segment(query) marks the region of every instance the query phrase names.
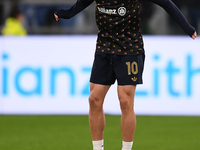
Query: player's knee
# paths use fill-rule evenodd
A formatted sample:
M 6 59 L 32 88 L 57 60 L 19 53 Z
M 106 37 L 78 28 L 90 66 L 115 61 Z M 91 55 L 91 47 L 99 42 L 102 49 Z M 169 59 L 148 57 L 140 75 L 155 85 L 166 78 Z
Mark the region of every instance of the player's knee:
M 130 111 L 133 110 L 133 105 L 130 100 L 131 99 L 125 98 L 121 98 L 120 101 L 120 105 L 122 112 L 126 111 Z
M 89 98 L 89 103 L 91 108 L 98 108 L 102 107 L 102 100 L 96 96 L 90 95 Z

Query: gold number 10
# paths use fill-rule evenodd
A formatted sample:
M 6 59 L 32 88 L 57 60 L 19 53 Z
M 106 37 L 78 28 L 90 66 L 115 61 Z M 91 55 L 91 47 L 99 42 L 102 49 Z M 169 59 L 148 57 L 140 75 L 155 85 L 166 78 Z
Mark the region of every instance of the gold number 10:
M 131 71 L 134 75 L 138 73 L 138 66 L 136 62 L 134 62 L 136 61 L 132 62 L 132 65 L 130 62 L 126 62 L 126 63 L 128 70 L 128 75 L 131 75 Z

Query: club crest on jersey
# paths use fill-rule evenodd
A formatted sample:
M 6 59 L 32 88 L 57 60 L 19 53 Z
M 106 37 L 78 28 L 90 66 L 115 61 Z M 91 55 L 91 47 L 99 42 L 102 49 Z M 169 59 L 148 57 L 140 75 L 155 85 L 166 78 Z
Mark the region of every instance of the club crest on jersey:
M 102 12 L 100 13 L 111 14 L 117 14 L 116 9 L 109 9 L 97 7 L 98 9 L 98 11 Z
M 118 9 L 118 13 L 120 16 L 124 16 L 126 13 L 126 8 L 124 7 L 119 7 Z

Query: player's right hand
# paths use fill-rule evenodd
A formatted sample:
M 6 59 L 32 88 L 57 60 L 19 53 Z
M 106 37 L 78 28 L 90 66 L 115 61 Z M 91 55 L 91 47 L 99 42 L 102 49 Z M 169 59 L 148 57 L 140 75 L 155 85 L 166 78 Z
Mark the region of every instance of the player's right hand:
M 54 13 L 55 20 L 58 21 L 59 21 L 59 17 L 55 14 Z

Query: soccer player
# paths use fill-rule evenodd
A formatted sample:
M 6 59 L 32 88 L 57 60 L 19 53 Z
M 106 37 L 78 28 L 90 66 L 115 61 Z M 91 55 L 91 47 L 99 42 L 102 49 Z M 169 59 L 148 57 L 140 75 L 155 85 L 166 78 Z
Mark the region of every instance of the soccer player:
M 103 104 L 105 96 L 111 85 L 117 80 L 118 85 L 117 90 L 122 114 L 121 116 L 122 146 L 122 150 L 131 150 L 132 148 L 136 123 L 136 118 L 134 110 L 134 97 L 137 84 L 142 84 L 142 76 L 144 64 L 144 57 L 145 59 L 141 28 L 140 17 L 140 1 L 136 0 L 96 0 L 96 22 L 99 29 L 94 62 L 93 64 L 90 81 L 90 87 L 91 93 L 89 97 L 90 110 L 89 111 L 89 121 L 92 138 L 93 148 L 95 150 L 104 150 L 103 141 L 103 133 L 105 125 L 105 116 L 103 110 Z M 165 9 L 177 22 L 186 33 L 193 39 L 195 39 L 197 35 L 195 30 L 187 21 L 179 10 L 171 0 L 148 0 L 159 5 Z M 60 18 L 69 19 L 90 5 L 95 0 L 77 0 L 77 2 L 68 10 L 61 9 L 54 14 L 56 21 L 59 21 Z

